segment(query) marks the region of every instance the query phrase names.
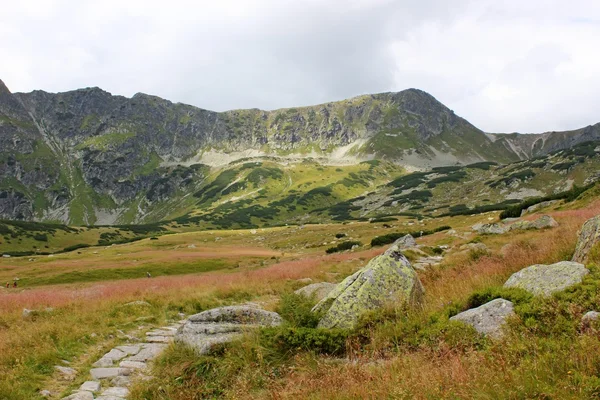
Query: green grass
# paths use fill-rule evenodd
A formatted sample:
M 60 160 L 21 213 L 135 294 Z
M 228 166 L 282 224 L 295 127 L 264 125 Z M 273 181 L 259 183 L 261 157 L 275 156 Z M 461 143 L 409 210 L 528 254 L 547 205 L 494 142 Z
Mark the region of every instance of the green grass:
M 231 267 L 231 265 L 219 259 L 213 259 L 195 262 L 185 263 L 180 263 L 168 265 L 162 264 L 148 264 L 138 267 L 116 268 L 104 268 L 85 271 L 73 271 L 46 277 L 23 278 L 20 283 L 22 286 L 32 287 L 46 285 L 67 284 L 87 282 L 144 278 L 147 271 L 153 276 L 166 276 L 190 274 L 214 271 Z

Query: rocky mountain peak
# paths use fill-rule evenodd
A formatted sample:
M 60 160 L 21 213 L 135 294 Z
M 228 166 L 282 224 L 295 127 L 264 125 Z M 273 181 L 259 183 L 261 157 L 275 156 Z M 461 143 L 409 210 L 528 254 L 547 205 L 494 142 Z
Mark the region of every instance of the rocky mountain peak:
M 11 94 L 10 90 L 7 87 L 1 79 L 0 80 L 0 94 Z

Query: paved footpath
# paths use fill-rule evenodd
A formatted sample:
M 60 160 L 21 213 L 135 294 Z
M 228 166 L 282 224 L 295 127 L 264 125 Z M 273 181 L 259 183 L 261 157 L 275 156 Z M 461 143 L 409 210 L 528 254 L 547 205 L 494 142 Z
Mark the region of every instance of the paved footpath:
M 94 363 L 90 371 L 91 379 L 83 383 L 78 390 L 69 396 L 63 398 L 62 400 L 125 400 L 129 394 L 128 387 L 134 379 L 148 379 L 149 362 L 159 356 L 172 340 L 178 328 L 183 324 L 184 320 L 147 332 L 145 342 L 118 346 L 112 349 Z

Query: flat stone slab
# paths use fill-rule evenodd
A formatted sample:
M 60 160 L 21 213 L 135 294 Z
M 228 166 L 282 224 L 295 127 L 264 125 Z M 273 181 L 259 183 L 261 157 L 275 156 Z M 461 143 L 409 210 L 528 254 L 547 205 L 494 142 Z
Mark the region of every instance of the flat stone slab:
M 74 393 L 66 397 L 62 398 L 62 400 L 94 400 L 94 397 L 92 393 L 88 391 L 80 391 L 75 393 Z
M 503 286 L 508 288 L 513 287 L 524 289 L 537 296 L 548 296 L 553 293 L 561 291 L 569 287 L 582 282 L 584 276 L 588 274 L 589 270 L 579 263 L 570 261 L 562 261 L 557 263 L 548 265 L 537 264 L 523 269 L 510 277 Z
M 114 348 L 104 355 L 103 358 L 113 359 L 111 360 L 115 361 L 119 360 L 127 356 L 127 353 L 120 350 L 116 348 Z
M 130 361 L 139 361 L 144 362 L 156 358 L 167 346 L 167 344 L 157 343 L 143 343 L 140 351 L 135 355 L 127 357 L 125 360 Z
M 174 336 L 176 330 L 167 330 L 157 329 L 159 330 L 154 330 L 146 333 L 146 336 Z
M 120 362 L 119 366 L 124 368 L 137 369 L 143 369 L 147 368 L 147 364 L 145 362 L 135 361 L 129 361 L 125 360 Z
M 141 346 L 139 345 L 125 345 L 121 346 L 118 346 L 115 348 L 127 354 L 128 355 L 134 355 L 138 353 L 141 349 Z
M 150 343 L 169 343 L 173 340 L 172 336 L 148 336 L 146 340 Z
M 111 368 L 94 368 L 89 371 L 93 379 L 97 380 L 98 379 L 103 379 L 110 378 L 118 376 L 128 376 L 131 372 L 131 370 L 126 368 L 113 367 Z
M 480 333 L 495 338 L 500 338 L 502 335 L 502 326 L 507 318 L 514 314 L 514 310 L 513 303 L 507 300 L 499 298 L 491 301 L 476 308 L 465 311 L 450 318 L 451 321 L 459 321 L 471 325 Z
M 98 397 L 97 396 L 96 400 L 126 400 L 126 398 L 124 397 L 108 395 L 106 396 L 103 395 Z
M 92 364 L 92 366 L 97 367 L 111 367 L 114 365 L 114 361 L 113 360 L 108 358 L 102 357 Z
M 101 386 L 100 382 L 96 381 L 86 381 L 80 386 L 79 390 L 82 391 L 96 392 L 100 391 L 101 387 Z

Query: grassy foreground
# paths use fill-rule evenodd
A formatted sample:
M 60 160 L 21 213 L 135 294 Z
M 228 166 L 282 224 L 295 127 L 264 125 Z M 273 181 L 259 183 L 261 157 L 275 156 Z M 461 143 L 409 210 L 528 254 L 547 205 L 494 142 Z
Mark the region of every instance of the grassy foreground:
M 600 203 L 590 199 L 550 211 L 560 224 L 556 229 L 497 236 L 478 236 L 469 232 L 471 224 L 495 219 L 498 213 L 417 221 L 408 219 L 376 224 L 365 223 L 320 225 L 247 231 L 222 231 L 183 233 L 100 249 L 90 249 L 49 257 L 1 259 L 0 279 L 11 279 L 17 272 L 22 278 L 23 288 L 0 291 L 0 399 L 36 399 L 41 389 L 51 389 L 57 398 L 82 382 L 92 360 L 123 339 L 123 334 L 142 334 L 153 326 L 178 317 L 179 312 L 190 314 L 216 306 L 251 301 L 280 312 L 288 322 L 281 328 L 257 332 L 209 357 L 198 357 L 183 347 L 172 347 L 157 361 L 152 380 L 132 389 L 132 399 L 276 398 L 352 399 L 357 398 L 544 398 L 592 398 L 600 395 L 600 345 L 596 329 L 580 331 L 580 316 L 600 304 L 600 274 L 595 266 L 583 285 L 542 302 L 517 291 L 505 292 L 500 287 L 510 274 L 528 265 L 570 259 L 581 223 L 600 212 Z M 422 309 L 408 310 L 392 306 L 365 319 L 359 329 L 351 332 L 318 330 L 307 311 L 311 305 L 289 294 L 303 285 L 298 279 L 338 282 L 385 249 L 366 245 L 376 236 L 401 230 L 430 229 L 449 224 L 457 231 L 454 236 L 441 231 L 417 240 L 427 246 L 452 245 L 440 267 L 418 272 L 427 292 Z M 501 295 L 516 303 L 518 317 L 512 321 L 507 341 L 497 344 L 481 338 L 468 328 L 448 322 L 448 316 Z M 60 381 L 53 368 L 64 360 L 81 372 L 75 382 Z M 344 240 L 356 240 L 366 244 L 355 251 L 327 254 L 325 250 Z M 458 251 L 461 243 L 484 242 L 490 252 Z M 155 264 L 162 269 L 151 280 L 138 276 Z M 151 306 L 135 307 L 123 305 L 133 300 L 146 300 Z M 22 308 L 37 309 L 37 316 L 22 318 Z M 218 267 L 189 271 L 185 265 L 206 265 Z M 133 271 L 124 276 L 114 275 L 116 270 Z M 345 233 L 346 237 L 335 239 L 337 233 Z

